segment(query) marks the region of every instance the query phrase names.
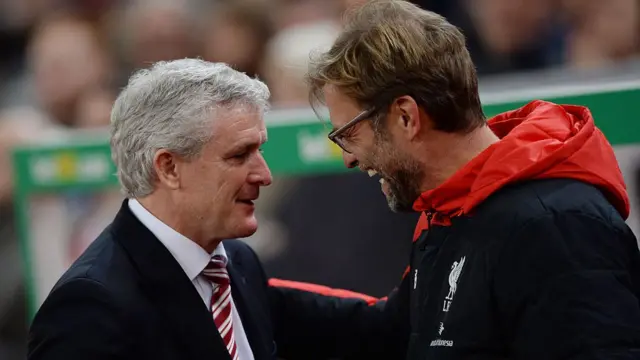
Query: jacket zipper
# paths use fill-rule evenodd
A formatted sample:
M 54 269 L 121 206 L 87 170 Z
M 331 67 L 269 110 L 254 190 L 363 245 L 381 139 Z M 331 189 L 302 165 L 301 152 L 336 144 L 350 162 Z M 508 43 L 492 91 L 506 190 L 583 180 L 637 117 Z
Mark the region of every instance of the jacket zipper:
M 434 215 L 434 212 L 430 211 L 427 214 L 427 218 L 428 226 L 427 230 L 428 232 L 425 239 L 424 243 L 421 245 L 420 250 L 423 251 L 424 251 L 429 243 L 428 240 L 430 236 L 432 229 L 432 219 Z
M 424 251 L 428 242 L 428 238 L 430 234 L 431 220 L 433 215 L 430 210 L 427 214 L 428 225 L 427 232 L 423 241 L 424 244 L 415 243 L 411 250 L 411 265 L 410 282 L 412 282 L 412 289 L 410 297 L 410 314 L 419 314 L 420 305 L 421 301 L 420 296 L 420 291 L 417 291 L 419 279 L 419 274 L 418 272 L 423 254 L 416 258 L 415 251 Z M 412 332 L 417 331 L 420 327 L 419 316 L 410 316 L 410 327 Z
M 428 292 L 424 294 L 418 290 L 419 274 L 418 270 L 422 261 L 424 254 L 422 252 L 426 251 L 426 248 L 429 243 L 432 219 L 434 214 L 433 211 L 426 212 L 428 225 L 427 232 L 422 244 L 416 244 L 416 246 L 412 248 L 412 253 L 411 258 L 413 267 L 412 271 L 413 279 L 413 289 L 411 293 L 411 302 L 410 309 L 411 314 L 416 316 L 411 316 L 410 324 L 412 331 L 418 332 L 422 326 L 422 322 L 419 317 L 421 305 L 429 297 Z M 414 255 L 414 250 L 422 253 L 416 259 Z M 426 299 L 421 299 L 421 295 L 426 295 Z

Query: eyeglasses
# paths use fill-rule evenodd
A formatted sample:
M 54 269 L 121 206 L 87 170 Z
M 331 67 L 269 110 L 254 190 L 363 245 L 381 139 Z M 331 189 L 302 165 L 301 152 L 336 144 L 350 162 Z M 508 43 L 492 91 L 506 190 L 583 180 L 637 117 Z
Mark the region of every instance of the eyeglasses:
M 370 108 L 358 114 L 358 115 L 341 127 L 330 132 L 328 136 L 329 139 L 340 147 L 344 151 L 347 153 L 352 153 L 346 148 L 345 144 L 344 139 L 342 135 L 348 130 L 358 123 L 371 118 L 371 116 L 377 111 L 373 108 Z

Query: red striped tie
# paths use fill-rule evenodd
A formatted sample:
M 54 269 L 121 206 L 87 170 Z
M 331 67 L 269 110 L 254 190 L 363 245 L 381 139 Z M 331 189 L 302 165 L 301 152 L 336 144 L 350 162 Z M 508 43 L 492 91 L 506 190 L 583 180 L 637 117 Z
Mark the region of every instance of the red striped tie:
M 233 332 L 230 278 L 226 269 L 226 259 L 219 255 L 214 255 L 209 263 L 203 271 L 203 275 L 213 284 L 213 293 L 211 299 L 211 311 L 213 318 L 225 345 L 231 356 L 231 360 L 238 360 L 238 352 Z

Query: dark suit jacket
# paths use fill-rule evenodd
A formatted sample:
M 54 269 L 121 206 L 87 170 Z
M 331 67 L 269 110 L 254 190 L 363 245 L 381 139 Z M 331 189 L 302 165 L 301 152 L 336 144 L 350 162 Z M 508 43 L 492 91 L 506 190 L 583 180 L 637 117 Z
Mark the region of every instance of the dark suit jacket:
M 75 359 L 154 359 L 230 359 L 211 316 L 196 290 L 178 263 L 164 246 L 131 212 L 125 201 L 115 219 L 64 274 L 54 287 L 37 313 L 31 325 L 28 344 L 28 360 Z M 278 356 L 290 359 L 318 359 L 342 356 L 351 359 L 380 358 L 384 351 L 389 351 L 395 356 L 401 352 L 406 342 L 404 326 L 400 332 L 391 319 L 399 319 L 395 306 L 387 306 L 385 301 L 371 305 L 362 299 L 323 295 L 310 291 L 269 286 L 267 278 L 255 253 L 245 244 L 236 240 L 228 240 L 223 242 L 229 259 L 228 269 L 231 279 L 232 295 L 256 360 L 274 360 Z
M 219 335 L 211 316 L 196 290 L 176 260 L 145 226 L 140 223 L 130 211 L 125 202 L 111 225 L 100 235 L 59 280 L 39 310 L 31 326 L 28 347 L 28 359 L 199 359 L 228 359 L 229 355 Z M 250 249 L 238 241 L 232 240 L 223 242 L 230 261 L 228 269 L 232 283 L 232 293 L 256 360 L 275 359 L 276 350 L 270 316 L 266 280 L 260 266 Z

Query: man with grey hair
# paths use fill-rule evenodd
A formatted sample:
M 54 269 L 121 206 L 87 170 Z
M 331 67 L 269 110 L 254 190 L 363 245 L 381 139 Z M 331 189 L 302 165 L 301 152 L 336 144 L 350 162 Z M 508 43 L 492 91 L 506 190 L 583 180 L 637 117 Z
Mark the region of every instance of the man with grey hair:
M 366 359 L 398 351 L 389 344 L 403 346 L 405 334 L 393 326 L 393 319 L 400 316 L 387 310 L 397 308 L 361 294 L 306 284 L 295 291 L 271 286 L 256 255 L 246 244 L 234 239 L 249 236 L 257 230 L 254 203 L 261 187 L 271 184 L 271 174 L 259 148 L 268 139 L 263 116 L 268 106 L 269 90 L 263 83 L 220 63 L 185 59 L 158 63 L 134 74 L 115 102 L 111 117 L 111 150 L 125 199 L 114 220 L 57 282 L 34 318 L 29 334 L 28 359 L 190 359 L 275 360 L 277 356 L 288 358 L 320 359 L 325 358 Z
M 254 203 L 261 187 L 271 184 L 271 175 L 259 148 L 268 139 L 262 114 L 268 107 L 269 90 L 266 85 L 224 65 L 192 59 L 158 63 L 135 74 L 116 100 L 112 112 L 111 148 L 119 179 L 126 199 L 115 219 L 59 280 L 37 313 L 30 330 L 29 359 L 244 359 L 271 359 L 275 350 L 268 317 L 263 317 L 268 305 L 264 275 L 252 252 L 238 241 L 221 241 L 251 235 L 257 228 Z

